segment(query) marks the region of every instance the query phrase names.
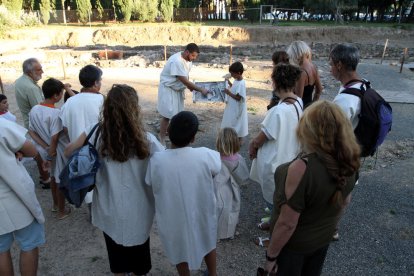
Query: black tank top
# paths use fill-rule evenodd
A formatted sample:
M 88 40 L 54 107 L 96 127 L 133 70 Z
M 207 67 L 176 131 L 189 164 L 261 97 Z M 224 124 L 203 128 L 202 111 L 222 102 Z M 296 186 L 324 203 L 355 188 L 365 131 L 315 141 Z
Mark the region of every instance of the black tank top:
M 311 85 L 309 84 L 305 86 L 304 85 L 303 96 L 302 98 L 304 107 L 307 107 L 312 101 L 312 97 L 315 85 L 316 84 Z M 303 69 L 306 74 L 308 78 L 308 84 L 309 82 L 309 76 L 308 72 L 304 69 Z

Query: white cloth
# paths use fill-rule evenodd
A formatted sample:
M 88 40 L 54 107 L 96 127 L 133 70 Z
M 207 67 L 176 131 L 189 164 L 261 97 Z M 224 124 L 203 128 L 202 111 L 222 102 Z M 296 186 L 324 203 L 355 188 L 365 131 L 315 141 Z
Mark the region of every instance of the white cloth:
M 62 106 L 60 116 L 63 126 L 67 128 L 70 142 L 75 141 L 84 131 L 88 127 L 97 123 L 98 123 L 101 108 L 103 104 L 104 97 L 100 94 L 83 92 L 73 96 L 68 99 L 66 103 Z
M 52 165 L 51 172 L 55 179 L 56 183 L 60 183 L 59 175 L 65 165 L 67 160 L 64 154 L 64 150 L 68 143 L 68 138 L 67 134 L 63 132 L 63 128 L 62 123 L 59 116 L 60 114 L 60 110 L 56 108 L 53 108 L 41 105 L 35 105 L 31 110 L 29 114 L 29 130 L 36 132 L 43 141 L 50 146 L 51 142 L 51 139 L 54 135 L 59 134 L 59 138 L 58 143 L 56 149 L 56 156 L 54 161 Z M 38 150 L 42 154 L 42 158 L 45 160 L 47 154 L 43 148 L 35 142 L 34 142 Z
M 93 193 L 92 216 L 92 224 L 97 227 L 108 235 L 118 244 L 125 246 L 133 246 L 142 244 L 148 239 L 153 221 L 155 211 L 154 200 L 151 187 L 145 184 L 145 176 L 148 164 L 149 158 L 141 160 L 136 157 L 131 158 L 125 162 L 118 162 L 106 157 L 101 159 L 101 166 L 96 175 L 96 186 Z M 164 150 L 164 148 L 153 135 L 148 133 L 147 136 L 151 150 L 151 154 L 158 151 Z M 93 134 L 89 142 L 94 143 L 95 136 Z M 96 145 L 99 146 L 99 138 Z
M 297 113 L 293 105 L 285 102 L 281 102 L 268 111 L 264 120 L 261 124 L 262 130 L 266 135 L 268 139 L 259 149 L 257 154 L 257 158 L 253 160 L 250 173 L 250 178 L 261 185 L 263 196 L 267 203 L 273 204 L 273 195 L 275 190 L 274 173 L 277 167 L 282 164 L 290 161 L 299 154 L 300 148 L 296 135 L 296 130 L 299 121 Z M 294 103 L 301 117 L 303 113 L 301 107 L 303 103 L 301 99 L 297 98 L 299 102 Z
M 152 186 L 155 199 L 156 217 L 161 241 L 165 249 L 166 255 L 170 262 L 175 265 L 182 262 L 187 262 L 191 270 L 199 269 L 204 256 L 216 248 L 217 226 L 216 203 L 213 178 L 221 169 L 220 153 L 203 147 L 199 148 L 184 147 L 155 153 L 150 160 L 146 176 L 146 183 Z
M 26 136 L 27 130 L 15 123 L 9 121 L 0 117 L 0 162 L 1 166 L 0 173 L 0 235 L 6 234 L 25 227 L 29 225 L 35 218 L 40 224 L 45 222 L 41 207 L 36 197 L 34 184 L 32 179 L 21 162 L 16 159 L 15 153 L 21 149 L 26 141 Z
M 359 118 L 358 115 L 360 114 L 361 108 L 361 101 L 359 97 L 357 96 L 344 93 L 340 93 L 346 88 L 343 86 L 341 86 L 337 95 L 334 99 L 333 102 L 339 106 L 345 113 L 348 118 L 349 118 L 354 129 L 356 128 L 359 122 Z M 361 83 L 357 83 L 353 85 L 348 88 L 353 88 L 360 89 L 361 85 Z
M 173 55 L 169 58 L 162 71 L 160 77 L 160 82 L 158 90 L 158 95 L 157 110 L 163 117 L 171 119 L 174 115 L 183 110 L 184 104 L 184 93 L 186 86 L 176 77 L 179 76 L 186 77 L 188 80 L 190 71 L 192 66 L 192 62 L 187 61 L 182 58 L 182 53 L 180 52 Z
M 241 200 L 240 195 L 240 190 L 239 185 L 244 183 L 238 183 L 236 179 L 241 179 L 245 181 L 249 178 L 249 172 L 245 160 L 237 153 L 237 159 L 233 160 L 222 160 L 222 164 L 220 173 L 214 177 L 217 205 L 217 216 L 218 220 L 217 239 L 223 239 L 235 237 L 234 236 L 237 224 L 239 219 L 240 205 Z M 236 178 L 232 176 L 237 175 Z
M 238 137 L 244 137 L 248 135 L 248 120 L 246 98 L 246 87 L 245 80 L 235 80 L 230 90 L 232 94 L 241 96 L 240 102 L 236 100 L 229 96 L 227 98 L 228 100 L 224 110 L 223 118 L 221 124 L 221 128 L 229 127 L 234 128 L 238 135 Z
M 103 95 L 95 93 L 82 92 L 73 96 L 68 99 L 66 103 L 62 106 L 60 116 L 63 126 L 67 128 L 68 132 L 69 140 L 71 142 L 75 141 L 85 130 L 86 128 L 94 125 L 98 123 L 99 119 L 100 111 L 102 107 L 104 99 Z M 94 193 L 90 192 L 85 196 L 85 203 L 91 203 L 93 194 Z
M 9 111 L 8 111 L 5 113 L 0 115 L 0 118 L 3 118 L 13 122 L 16 122 L 16 116 L 14 115 Z

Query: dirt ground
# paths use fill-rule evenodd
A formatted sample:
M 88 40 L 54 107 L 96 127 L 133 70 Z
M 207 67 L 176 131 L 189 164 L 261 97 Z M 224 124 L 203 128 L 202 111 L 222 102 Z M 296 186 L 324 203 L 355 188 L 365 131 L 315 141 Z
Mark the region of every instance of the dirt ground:
M 39 271 L 39 275 L 110 275 L 109 267 L 102 233 L 88 222 L 88 212 L 84 206 L 74 210 L 71 216 L 64 220 L 57 220 L 51 210 L 51 196 L 49 191 L 42 190 L 38 184 L 35 190 L 42 205 L 46 220 L 46 236 L 47 242 L 41 249 Z M 220 241 L 217 245 L 218 275 L 254 275 L 257 267 L 263 265 L 265 251 L 252 243 L 254 237 L 267 235 L 256 228 L 257 220 L 264 215 L 264 205 L 259 186 L 253 182 L 241 187 L 242 203 L 240 221 L 237 230 L 238 234 L 234 240 Z M 138 92 L 148 131 L 157 133 L 158 117 L 156 106 L 158 81 L 161 68 L 119 68 L 105 67 L 103 71 L 103 85 L 102 92 L 105 94 L 113 83 L 125 83 L 135 87 Z M 267 60 L 252 62 L 245 62 L 248 68 L 260 64 L 261 68 L 246 70 L 249 120 L 249 139 L 259 131 L 259 123 L 263 120 L 270 95 L 271 85 L 269 80 L 271 63 Z M 200 121 L 202 131 L 198 135 L 194 146 L 204 146 L 214 149 L 215 137 L 220 124 L 224 107 L 224 103 L 193 103 L 189 91 L 186 95 L 185 107 L 196 114 Z M 157 233 L 156 222 L 151 233 L 151 250 L 153 266 L 152 275 L 176 275 L 176 270 L 165 258 Z M 21 116 L 15 102 L 13 82 L 21 73 L 21 69 L 13 63 L 2 63 L 0 73 L 10 104 L 10 111 L 16 115 L 21 124 Z M 412 137 L 398 140 L 388 145 L 383 156 L 379 160 L 379 166 L 388 166 L 403 156 L 412 156 L 414 143 Z M 227 73 L 227 68 L 212 68 L 206 64 L 196 63 L 190 74 L 190 79 L 200 81 L 221 80 L 223 75 Z M 316 60 L 324 87 L 323 98 L 332 100 L 339 85 L 330 75 L 326 59 Z M 49 77 L 64 78 L 61 68 L 57 61 L 44 61 L 43 65 L 45 73 L 42 81 Z M 62 81 L 71 83 L 74 89 L 80 88 L 77 78 L 80 66 L 67 67 L 67 79 Z M 28 161 L 26 165 L 35 182 L 39 182 L 35 163 Z M 36 48 L 32 48 L 17 52 L 22 62 L 29 54 L 42 51 Z M 328 268 L 324 270 L 324 275 L 341 275 L 341 271 Z M 370 173 L 376 169 L 370 160 L 366 165 Z M 247 157 L 247 142 L 240 151 L 243 156 Z M 194 271 L 192 275 L 202 275 L 204 264 L 201 271 Z M 15 248 L 13 252 L 15 265 L 18 258 Z M 374 35 L 371 42 L 377 41 L 378 37 Z M 9 41 L 9 45 L 17 41 Z M 22 46 L 22 41 L 17 45 Z

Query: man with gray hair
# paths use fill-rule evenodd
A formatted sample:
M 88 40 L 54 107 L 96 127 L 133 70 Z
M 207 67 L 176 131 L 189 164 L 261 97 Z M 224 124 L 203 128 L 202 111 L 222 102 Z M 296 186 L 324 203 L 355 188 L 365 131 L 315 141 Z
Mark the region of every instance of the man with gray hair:
M 41 87 L 37 83 L 42 77 L 43 72 L 42 67 L 40 63 L 37 59 L 33 58 L 29 58 L 23 62 L 23 75 L 16 80 L 15 85 L 15 91 L 16 101 L 23 118 L 24 125 L 28 130 L 29 126 L 29 113 L 33 106 L 37 105 L 44 100 L 43 93 Z
M 329 57 L 330 70 L 333 77 L 341 82 L 341 86 L 338 95 L 334 98 L 333 102 L 340 106 L 350 120 L 354 129 L 357 127 L 359 120 L 358 116 L 361 111 L 361 101 L 358 96 L 345 93 L 340 93 L 348 88 L 365 89 L 366 91 L 366 86 L 364 81 L 358 74 L 356 70 L 359 60 L 359 51 L 353 44 L 337 44 L 332 50 Z

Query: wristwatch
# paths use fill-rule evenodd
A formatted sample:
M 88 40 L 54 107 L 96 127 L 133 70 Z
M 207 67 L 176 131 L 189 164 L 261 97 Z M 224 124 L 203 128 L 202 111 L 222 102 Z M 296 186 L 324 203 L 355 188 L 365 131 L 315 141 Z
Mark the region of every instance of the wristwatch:
M 272 262 L 276 261 L 277 257 L 278 256 L 272 257 L 268 256 L 267 251 L 268 250 L 265 250 L 265 254 L 266 258 L 267 261 Z

